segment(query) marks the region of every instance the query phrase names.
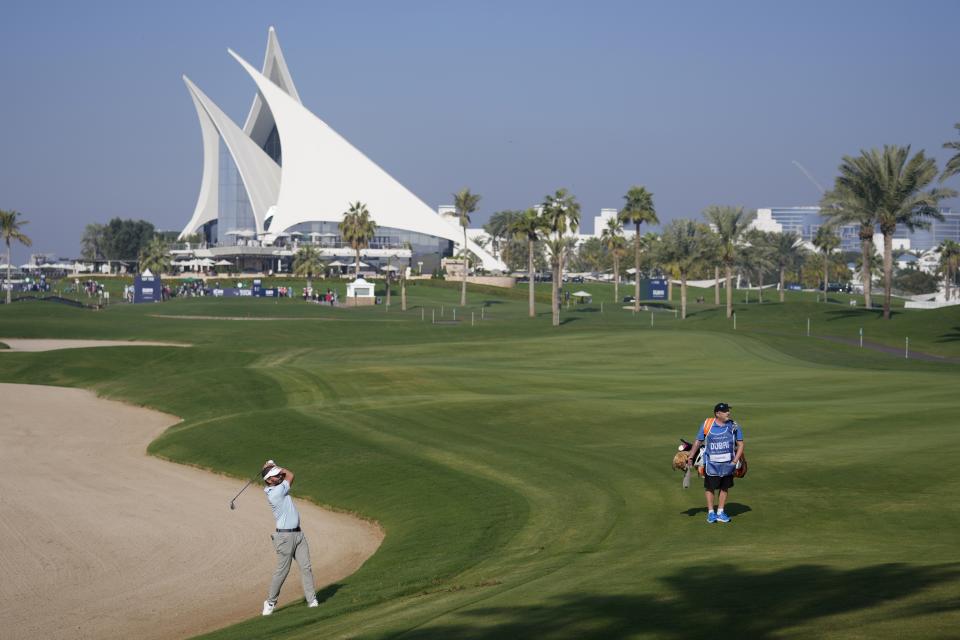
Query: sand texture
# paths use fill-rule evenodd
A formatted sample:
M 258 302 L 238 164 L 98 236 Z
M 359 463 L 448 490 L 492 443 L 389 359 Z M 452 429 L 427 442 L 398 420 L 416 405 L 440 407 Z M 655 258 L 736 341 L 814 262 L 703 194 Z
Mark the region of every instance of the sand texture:
M 252 484 L 237 501 L 237 510 L 229 510 L 229 502 L 244 482 L 146 456 L 146 445 L 178 418 L 100 398 L 86 390 L 0 383 L 0 449 L 5 463 L 0 475 L 0 634 L 3 638 L 183 638 L 259 615 L 276 559 L 269 536 L 275 524 L 261 487 Z M 346 515 L 333 513 L 301 500 L 296 502 L 310 547 L 317 590 L 354 572 L 378 547 L 383 537 L 377 526 Z M 304 599 L 295 563 L 281 593 L 281 604 Z

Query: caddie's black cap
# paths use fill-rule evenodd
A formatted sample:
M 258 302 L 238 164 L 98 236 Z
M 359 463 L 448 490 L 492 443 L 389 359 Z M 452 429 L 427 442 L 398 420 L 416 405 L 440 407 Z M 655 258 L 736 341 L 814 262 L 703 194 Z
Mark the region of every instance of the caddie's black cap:
M 726 412 L 731 410 L 731 406 L 726 403 L 722 402 L 715 405 L 714 409 L 714 413 L 722 411 Z

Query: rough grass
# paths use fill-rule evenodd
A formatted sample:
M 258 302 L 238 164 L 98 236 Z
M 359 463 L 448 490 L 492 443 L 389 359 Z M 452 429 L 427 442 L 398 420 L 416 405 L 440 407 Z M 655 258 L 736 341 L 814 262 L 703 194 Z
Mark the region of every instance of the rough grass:
M 539 638 L 714 637 L 719 624 L 748 637 L 949 637 L 960 622 L 960 553 L 953 542 L 960 518 L 951 501 L 960 481 L 930 461 L 956 420 L 957 364 L 912 360 L 819 339 L 817 335 L 848 335 L 863 323 L 874 340 L 895 344 L 901 334 L 941 356 L 960 356 L 958 311 L 904 312 L 885 323 L 875 313 L 808 301 L 738 305 L 738 330 L 713 305 L 693 305 L 687 321 L 674 320 L 671 313 L 639 314 L 591 305 L 563 311 L 564 326 L 551 329 L 547 304 L 529 321 L 525 302 L 470 289 L 470 306 L 457 314 L 490 314 L 482 323 L 430 324 L 431 311 L 448 321 L 458 290 L 420 285 L 410 290 L 411 308 L 332 309 L 295 301 L 194 299 L 92 312 L 53 304 L 0 307 L 0 336 L 174 340 L 198 345 L 190 350 L 147 347 L 3 355 L 0 380 L 78 386 L 180 415 L 185 419 L 149 447 L 153 454 L 245 477 L 269 456 L 297 470 L 299 495 L 380 521 L 387 533 L 383 547 L 357 574 L 322 591 L 319 611 L 297 606 L 210 635 L 216 638 Z M 701 490 L 683 491 L 670 463 L 678 437 L 693 438 L 698 423 L 720 398 L 731 403 L 745 430 L 752 471 L 731 492 L 732 525 L 705 525 Z M 295 318 L 261 322 L 172 319 L 155 315 Z M 719 587 L 734 607 L 717 607 L 705 621 L 703 599 Z M 806 317 L 811 317 L 814 336 L 805 337 Z

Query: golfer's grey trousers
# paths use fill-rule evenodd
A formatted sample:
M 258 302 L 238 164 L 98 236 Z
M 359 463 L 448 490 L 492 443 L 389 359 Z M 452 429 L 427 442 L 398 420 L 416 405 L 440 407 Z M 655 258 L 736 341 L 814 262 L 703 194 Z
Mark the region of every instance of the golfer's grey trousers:
M 297 561 L 300 569 L 302 584 L 306 601 L 312 602 L 316 597 L 308 544 L 306 539 L 302 532 L 277 532 L 271 535 L 277 555 L 278 563 L 270 587 L 267 600 L 272 604 L 276 604 L 282 586 L 289 572 L 293 558 Z

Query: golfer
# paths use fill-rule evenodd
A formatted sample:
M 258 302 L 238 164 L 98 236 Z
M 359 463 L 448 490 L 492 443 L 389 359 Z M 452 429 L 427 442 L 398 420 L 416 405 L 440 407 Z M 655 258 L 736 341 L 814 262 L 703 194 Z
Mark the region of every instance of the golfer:
M 276 532 L 271 536 L 277 555 L 278 563 L 270 586 L 267 599 L 263 604 L 262 616 L 271 615 L 277 603 L 281 588 L 289 572 L 292 560 L 296 559 L 299 566 L 304 594 L 309 607 L 318 607 L 307 541 L 301 531 L 299 514 L 289 494 L 294 478 L 293 472 L 275 465 L 271 459 L 264 464 L 261 474 L 267 486 L 264 489 L 276 522 Z
M 708 418 L 701 426 L 688 458 L 688 465 L 692 465 L 700 446 L 704 447 L 703 457 L 704 467 L 704 484 L 707 509 L 707 523 L 721 522 L 726 524 L 731 520 L 724 510 L 729 490 L 734 484 L 734 471 L 743 454 L 744 446 L 742 428 L 730 418 L 731 408 L 727 403 L 721 402 L 714 407 L 714 418 Z M 718 509 L 714 513 L 714 492 L 718 492 Z

